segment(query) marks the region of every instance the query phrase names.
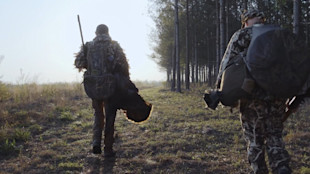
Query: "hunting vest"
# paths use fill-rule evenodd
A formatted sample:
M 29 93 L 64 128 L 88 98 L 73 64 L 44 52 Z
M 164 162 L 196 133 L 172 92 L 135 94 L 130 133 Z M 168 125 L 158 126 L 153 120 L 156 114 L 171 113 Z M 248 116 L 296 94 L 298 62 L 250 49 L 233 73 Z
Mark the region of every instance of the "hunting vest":
M 114 58 L 111 40 L 109 36 L 105 35 L 101 35 L 96 37 L 93 41 L 87 44 L 87 70 L 84 75 L 84 88 L 86 93 L 90 98 L 99 100 L 103 100 L 107 99 L 113 95 L 115 91 L 116 85 L 115 78 L 112 73 L 113 69 L 113 64 Z

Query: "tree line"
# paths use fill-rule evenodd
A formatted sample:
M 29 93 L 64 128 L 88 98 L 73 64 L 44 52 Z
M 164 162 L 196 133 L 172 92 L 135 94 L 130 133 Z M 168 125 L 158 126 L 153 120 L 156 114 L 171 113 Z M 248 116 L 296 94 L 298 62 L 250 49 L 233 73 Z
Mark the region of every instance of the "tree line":
M 220 62 L 230 38 L 235 31 L 241 28 L 241 23 L 240 16 L 245 9 L 256 8 L 264 12 L 267 18 L 266 22 L 272 24 L 278 24 L 283 27 L 289 29 L 305 40 L 305 44 L 309 45 L 310 40 L 310 22 L 309 18 L 310 12 L 310 0 L 148 0 L 151 4 L 150 13 L 155 23 L 156 28 L 152 35 L 153 43 L 155 43 L 151 57 L 158 63 L 160 67 L 166 71 L 167 77 L 167 81 L 173 91 L 181 92 L 181 86 L 189 90 L 191 84 L 205 83 L 209 86 L 214 85 L 218 71 Z

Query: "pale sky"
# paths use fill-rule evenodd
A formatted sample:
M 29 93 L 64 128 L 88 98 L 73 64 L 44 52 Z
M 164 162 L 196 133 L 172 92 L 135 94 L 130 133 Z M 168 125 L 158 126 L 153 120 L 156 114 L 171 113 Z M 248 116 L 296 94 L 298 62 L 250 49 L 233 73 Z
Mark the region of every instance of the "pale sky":
M 26 76 L 26 82 L 48 83 L 61 82 L 81 82 L 83 73 L 79 73 L 73 66 L 74 58 L 74 53 L 78 52 L 81 44 L 81 40 L 78 26 L 77 15 L 79 14 L 83 30 L 84 42 L 92 40 L 95 36 L 95 30 L 97 26 L 102 23 L 108 25 L 112 39 L 118 41 L 126 54 L 130 67 L 131 80 L 141 80 L 156 81 L 165 79 L 165 73 L 160 71 L 158 65 L 148 56 L 152 53 L 151 46 L 152 44 L 149 35 L 154 28 L 154 24 L 148 13 L 148 0 L 0 0 L 0 55 L 5 56 L 0 65 L 0 80 L 7 83 L 19 83 L 21 75 L 20 69 Z

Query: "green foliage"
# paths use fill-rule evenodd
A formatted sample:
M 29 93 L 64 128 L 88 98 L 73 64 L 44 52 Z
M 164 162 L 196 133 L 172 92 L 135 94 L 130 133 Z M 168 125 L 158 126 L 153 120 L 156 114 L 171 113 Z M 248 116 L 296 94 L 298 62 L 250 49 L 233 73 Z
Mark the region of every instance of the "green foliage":
M 13 136 L 14 140 L 19 141 L 25 141 L 29 140 L 30 136 L 31 136 L 31 132 L 30 132 L 24 128 L 16 128 Z
M 30 84 L 23 84 L 17 85 L 12 88 L 14 88 L 13 93 L 14 101 L 17 103 L 25 103 L 32 102 L 40 97 L 41 96 L 37 95 L 38 93 L 38 89 L 37 84 L 34 83 Z
M 16 145 L 16 141 L 14 140 L 10 141 L 9 139 L 6 139 L 4 143 L 0 144 L 0 155 L 4 155 L 5 156 L 14 154 L 18 152 L 19 150 L 19 149 Z
M 74 119 L 74 117 L 71 112 L 69 107 L 65 106 L 63 107 L 56 107 L 55 110 L 56 117 L 60 119 L 62 121 L 73 121 Z
M 58 167 L 66 170 L 80 170 L 83 166 L 83 164 L 75 162 L 62 162 L 58 164 Z
M 42 126 L 38 124 L 34 124 L 30 126 L 29 129 L 31 133 L 38 133 L 42 131 Z
M 51 146 L 52 149 L 65 148 L 67 148 L 68 144 L 65 140 L 58 140 L 54 142 Z
M 84 96 L 85 94 L 83 85 L 80 83 L 73 83 L 75 84 L 71 84 L 73 85 L 73 89 L 74 93 L 80 96 Z
M 189 47 L 188 49 L 191 68 L 191 76 L 196 76 L 195 71 L 199 74 L 196 78 L 203 82 L 203 75 L 198 73 L 210 73 L 211 76 L 218 74 L 213 72 L 215 66 L 220 63 L 222 53 L 218 53 L 220 46 L 224 51 L 231 35 L 241 27 L 240 16 L 243 10 L 254 7 L 264 12 L 267 18 L 267 23 L 280 25 L 287 28 L 292 29 L 293 17 L 293 3 L 296 1 L 280 0 L 263 0 L 259 1 L 255 0 L 246 1 L 236 0 L 230 0 L 225 2 L 224 8 L 223 20 L 219 19 L 219 6 L 219 1 L 213 1 L 202 0 L 188 1 L 188 20 L 187 22 L 186 0 L 179 0 L 179 25 L 180 57 L 181 69 L 185 69 L 186 49 L 186 39 L 188 42 Z M 155 30 L 152 34 L 152 39 L 154 44 L 152 57 L 167 73 L 167 75 L 172 73 L 172 60 L 174 51 L 175 33 L 174 31 L 175 27 L 175 12 L 174 1 L 162 0 L 153 0 L 149 10 L 156 26 Z M 309 40 L 309 27 L 306 26 L 309 21 L 309 1 L 302 0 L 300 4 L 300 25 L 302 35 L 305 36 L 305 40 Z M 220 38 L 216 36 L 222 28 L 218 27 L 221 20 L 223 21 L 225 33 Z M 221 39 L 224 41 L 223 45 L 219 45 Z M 186 38 L 186 32 L 189 32 L 189 38 Z M 186 25 L 188 23 L 188 31 Z
M 8 100 L 9 99 L 11 95 L 9 91 L 9 87 L 8 86 L 4 84 L 0 81 L 0 102 L 3 101 Z
M 82 110 L 78 110 L 77 116 L 79 117 L 86 118 L 92 118 L 93 116 L 93 112 L 92 114 L 93 111 L 89 109 L 80 109 Z
M 42 98 L 43 96 L 46 100 L 50 100 L 53 99 L 57 92 L 57 91 L 54 85 L 43 85 L 42 88 L 42 93 L 41 91 Z
M 73 121 L 74 119 L 74 118 L 71 112 L 69 111 L 64 111 L 62 112 L 61 112 L 59 117 L 61 121 Z
M 23 127 L 21 128 L 16 126 L 10 125 L 9 124 L 9 123 L 4 124 L 6 125 L 1 125 L 0 130 L 0 144 L 3 141 L 8 141 L 12 140 L 15 144 L 15 141 L 19 143 L 28 141 L 31 137 L 31 133 L 27 128 Z M 22 123 L 16 122 L 20 124 Z
M 301 167 L 300 172 L 300 174 L 310 174 L 310 168 L 308 167 L 303 167 L 305 166 Z

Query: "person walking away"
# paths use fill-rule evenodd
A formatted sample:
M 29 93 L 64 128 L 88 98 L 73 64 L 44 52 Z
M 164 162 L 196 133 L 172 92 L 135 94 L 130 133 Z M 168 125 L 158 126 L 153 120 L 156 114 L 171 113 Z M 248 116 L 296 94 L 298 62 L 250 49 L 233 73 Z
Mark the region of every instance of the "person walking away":
M 104 127 L 104 157 L 111 157 L 116 154 L 113 150 L 114 136 L 114 125 L 116 114 L 118 107 L 114 101 L 113 95 L 118 92 L 116 86 L 116 77 L 126 81 L 130 81 L 129 72 L 129 66 L 125 55 L 118 42 L 112 40 L 109 34 L 109 30 L 107 26 L 103 24 L 97 26 L 95 34 L 96 34 L 95 38 L 81 47 L 80 51 L 76 54 L 76 58 L 74 64 L 76 68 L 80 70 L 87 69 L 84 74 L 84 87 L 86 92 L 92 99 L 92 106 L 95 110 L 94 117 L 93 133 L 92 150 L 94 154 L 102 154 L 101 146 L 102 132 Z M 133 84 L 135 93 L 138 91 Z
M 273 174 L 289 174 L 292 172 L 289 166 L 290 156 L 285 148 L 282 135 L 283 129 L 283 124 L 282 119 L 285 115 L 286 103 L 287 99 L 273 96 L 258 86 L 256 84 L 250 95 L 239 100 L 240 117 L 242 128 L 247 145 L 247 157 L 252 169 L 255 174 L 268 174 L 268 170 L 265 159 L 265 152 L 267 151 L 270 169 L 271 168 Z M 219 87 L 221 82 L 222 74 L 229 61 L 234 61 L 238 56 L 245 57 L 252 38 L 252 29 L 253 25 L 263 25 L 266 19 L 265 18 L 265 14 L 253 8 L 252 10 L 246 11 L 241 15 L 242 28 L 234 33 L 227 47 L 221 63 L 219 75 L 217 81 L 217 86 Z

